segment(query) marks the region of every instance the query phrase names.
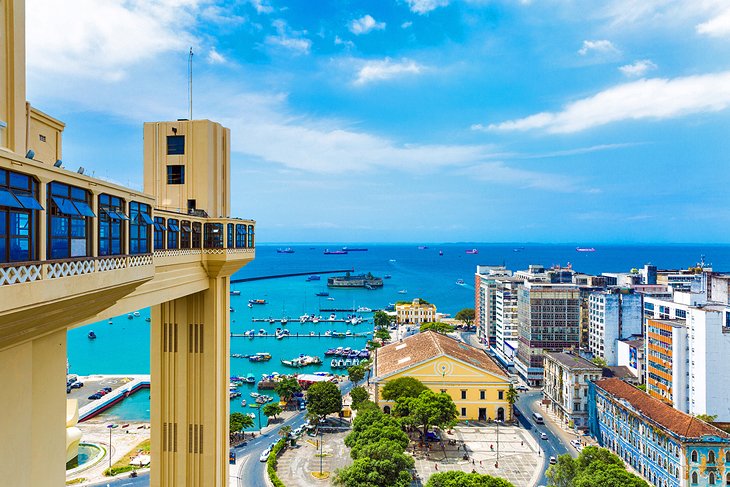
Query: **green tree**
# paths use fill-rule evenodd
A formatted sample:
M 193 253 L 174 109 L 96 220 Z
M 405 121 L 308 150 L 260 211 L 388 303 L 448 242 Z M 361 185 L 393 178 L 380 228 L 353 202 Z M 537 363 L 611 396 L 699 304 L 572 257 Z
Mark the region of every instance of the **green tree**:
M 357 445 L 370 441 L 378 441 L 379 438 L 392 440 L 401 443 L 404 449 L 408 444 L 409 440 L 407 435 L 403 432 L 400 419 L 385 414 L 377 407 L 375 408 L 360 408 L 353 422 L 351 432 L 345 439 L 345 443 L 349 448 L 353 448 Z
M 717 418 L 718 417 L 717 415 L 699 414 L 694 416 L 700 420 L 705 422 L 710 423 L 714 422 Z
M 249 416 L 239 412 L 235 412 L 230 414 L 230 426 L 229 428 L 231 433 L 239 432 L 246 428 L 253 426 L 253 419 Z
M 292 426 L 286 425 L 279 429 L 278 434 L 280 436 L 283 438 L 288 438 L 288 437 L 292 430 Z
M 518 399 L 519 395 L 518 391 L 514 388 L 511 383 L 505 395 L 505 398 L 510 406 L 510 417 L 514 417 L 514 405 Z
M 450 396 L 445 393 L 435 393 L 429 389 L 420 393 L 418 397 L 414 398 L 402 397 L 396 401 L 395 412 L 398 416 L 404 417 L 406 421 L 413 425 L 422 427 L 422 433 L 425 438 L 430 426 L 435 425 L 443 429 L 451 426 L 455 423 L 458 416 L 456 406 Z
M 475 473 L 468 473 L 456 470 L 445 472 L 432 474 L 427 482 L 426 487 L 514 487 L 512 483 L 504 479 L 487 475 Z
M 373 316 L 374 324 L 375 328 L 388 328 L 391 323 L 391 317 L 386 313 L 382 311 L 376 311 Z
M 382 399 L 389 401 L 395 401 L 402 397 L 417 397 L 422 392 L 428 389 L 422 382 L 412 377 L 402 377 L 387 382 L 383 388 L 382 393 Z
M 559 456 L 557 459 L 557 463 L 549 467 L 546 475 L 549 481 L 549 485 L 552 487 L 573 487 L 573 482 L 578 471 L 578 466 L 576 461 L 569 455 L 565 454 Z
M 391 458 L 386 460 L 377 460 L 370 458 L 360 458 L 356 460 L 349 466 L 336 472 L 335 484 L 347 487 L 408 487 L 411 482 L 411 476 L 408 470 L 408 465 L 413 465 L 413 459 L 406 455 L 402 454 L 398 454 Z
M 455 319 L 461 321 L 468 326 L 470 326 L 473 324 L 475 317 L 475 310 L 472 308 L 464 308 L 455 315 Z
M 359 365 L 354 365 L 347 369 L 350 381 L 356 384 L 362 380 L 365 375 L 365 368 Z
M 296 378 L 292 377 L 286 377 L 280 381 L 275 384 L 274 390 L 284 402 L 288 403 L 291 399 L 296 393 L 301 392 L 302 388 Z
M 352 409 L 358 410 L 363 401 L 369 400 L 369 394 L 367 390 L 363 387 L 358 387 L 353 388 L 350 392 L 350 396 L 352 401 L 351 405 Z
M 598 461 L 592 463 L 575 477 L 572 487 L 612 487 L 616 486 L 627 487 L 649 487 L 648 483 L 639 477 L 627 471 L 623 465 L 608 464 Z
M 604 358 L 599 357 L 595 357 L 590 361 L 594 364 L 602 368 L 603 368 L 607 367 L 607 363 Z
M 383 340 L 389 340 L 390 338 L 390 333 L 387 329 L 383 328 L 377 330 L 374 334 L 374 338 L 379 338 Z
M 308 412 L 317 416 L 323 420 L 327 415 L 339 412 L 342 408 L 342 397 L 339 389 L 333 382 L 318 382 L 310 386 L 307 392 L 307 408 Z
M 627 471 L 624 464 L 620 458 L 606 449 L 592 446 L 584 447 L 578 458 L 574 459 L 567 455 L 559 456 L 555 465 L 550 466 L 546 474 L 550 487 L 612 487 L 616 486 L 639 487 L 648 487 L 647 483 L 635 475 Z
M 264 406 L 262 411 L 265 416 L 277 418 L 283 411 L 282 407 L 277 403 L 269 403 Z
M 426 322 L 419 327 L 421 332 L 429 331 L 433 331 L 438 333 L 445 334 L 454 331 L 454 326 L 441 322 Z

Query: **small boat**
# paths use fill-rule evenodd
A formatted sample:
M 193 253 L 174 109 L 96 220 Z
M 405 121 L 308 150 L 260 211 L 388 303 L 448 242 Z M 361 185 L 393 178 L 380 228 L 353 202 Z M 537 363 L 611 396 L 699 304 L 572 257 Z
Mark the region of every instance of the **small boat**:
M 457 279 L 456 284 L 459 285 L 465 285 L 465 281 L 462 279 Z
M 394 263 L 396 262 L 396 259 L 389 259 L 389 262 Z
M 113 320 L 111 319 L 109 319 L 108 322 L 108 324 L 113 324 Z
M 249 337 L 253 337 L 255 333 L 255 331 L 253 330 L 249 330 L 244 332 L 244 336 Z
M 229 312 L 233 313 L 234 311 L 235 313 L 235 309 L 233 307 L 229 307 Z
M 258 398 L 260 395 L 259 393 L 255 392 L 251 392 L 250 395 L 250 397 L 254 398 Z
M 345 333 L 345 336 L 352 336 L 352 332 L 351 330 L 347 330 Z
M 358 354 L 358 358 L 362 359 L 366 359 L 369 358 L 370 354 L 370 352 L 366 349 L 362 349 Z
M 362 306 L 357 308 L 357 312 L 360 313 L 372 312 L 372 309 L 367 307 L 362 307 Z
M 418 249 L 421 250 L 425 250 L 429 248 L 428 246 L 418 246 Z
M 332 332 L 331 330 L 327 330 L 324 334 L 324 337 L 330 337 L 332 336 Z
M 368 249 L 366 248 L 358 248 L 342 247 L 342 249 L 341 250 L 346 252 L 363 251 L 368 251 Z
M 259 352 L 249 356 L 249 360 L 253 362 L 258 362 L 267 361 L 271 359 L 271 354 L 266 352 Z
M 336 300 L 335 299 L 334 297 L 327 297 L 327 300 L 332 301 Z
M 321 280 L 321 276 L 312 274 L 314 275 L 312 275 L 308 276 L 306 280 L 309 281 L 317 281 Z
M 439 256 L 443 256 L 444 255 L 442 250 L 439 251 Z
M 288 323 L 288 319 L 289 318 L 285 317 L 280 320 L 280 321 L 282 325 L 286 325 Z
M 334 321 L 336 319 L 336 315 L 333 313 L 329 316 L 328 321 Z
M 475 249 L 470 249 L 465 251 L 466 254 L 478 254 L 478 250 L 474 248 Z
M 145 322 L 151 322 L 151 318 L 150 317 L 146 317 L 145 320 Z M 111 320 L 110 321 L 111 323 Z
M 325 291 L 320 292 L 316 293 L 316 296 L 323 297 L 329 296 L 329 293 Z
M 403 290 L 399 290 L 398 293 L 401 294 L 407 294 L 407 290 L 405 289 L 401 289 Z
M 271 318 L 270 317 L 268 321 L 270 325 L 271 324 L 273 324 L 277 321 L 275 319 Z
M 352 366 L 352 362 L 350 358 L 344 360 L 344 365 L 345 367 L 349 367 Z
M 264 329 L 260 329 L 258 333 L 260 335 L 266 335 L 266 330 Z
M 386 274 L 382 277 L 385 279 L 391 279 L 392 277 L 391 275 L 387 274 Z
M 312 318 L 312 323 L 314 324 L 318 324 L 320 321 L 320 317 L 318 316 L 316 316 Z
M 241 294 L 242 293 L 238 290 L 231 290 L 230 293 L 230 295 L 237 296 Z
M 337 366 L 340 367 L 340 368 L 345 366 L 345 360 L 343 359 L 339 359 L 337 363 Z
M 342 250 L 338 250 L 330 251 L 329 249 L 325 249 L 323 253 L 325 254 L 323 255 L 345 255 L 349 252 L 348 251 Z
M 248 373 L 250 374 L 247 374 L 246 379 L 245 378 L 246 383 L 253 384 L 256 382 L 254 375 L 252 373 Z
M 127 315 L 127 317 L 129 320 L 133 319 L 133 315 L 131 313 Z
M 96 333 L 95 335 L 94 331 L 90 331 L 87 336 L 87 338 L 93 340 L 97 338 Z
M 359 365 L 360 362 L 358 358 L 353 358 L 352 361 L 352 365 L 354 366 Z
M 330 363 L 330 364 L 332 368 L 337 368 L 338 366 L 338 360 L 333 358 Z
M 291 254 L 295 252 L 292 248 L 288 247 L 287 248 L 281 249 L 282 248 L 277 249 L 277 253 L 280 253 Z
M 250 303 L 249 303 L 246 305 L 250 308 L 251 308 L 254 306 Z
M 255 413 L 248 413 L 247 415 L 253 419 L 256 417 Z
M 267 301 L 263 299 L 251 299 L 247 302 L 250 304 L 255 305 L 263 305 L 267 304 Z
M 244 407 L 247 405 L 247 402 L 244 398 L 241 402 L 241 406 Z
M 336 349 L 332 348 L 331 348 L 324 352 L 325 356 L 329 356 L 337 354 L 336 353 Z
M 299 319 L 300 323 L 304 323 L 308 322 L 310 318 L 309 315 L 303 315 L 299 317 Z
M 576 250 L 578 252 L 594 252 L 597 250 L 594 248 L 587 248 L 577 247 Z
M 312 337 L 316 336 L 316 333 L 314 331 L 310 331 L 309 336 L 313 336 Z
M 139 311 L 135 311 L 133 314 L 134 317 L 138 317 L 140 316 L 140 312 Z

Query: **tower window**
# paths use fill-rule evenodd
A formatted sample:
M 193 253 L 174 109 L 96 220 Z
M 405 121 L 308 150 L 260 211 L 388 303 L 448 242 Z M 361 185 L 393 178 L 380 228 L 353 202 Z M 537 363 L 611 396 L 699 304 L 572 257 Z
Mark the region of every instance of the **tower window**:
M 167 155 L 183 155 L 185 152 L 185 135 L 174 135 L 172 136 L 167 136 Z
M 184 184 L 185 180 L 185 167 L 182 165 L 167 165 L 167 184 Z

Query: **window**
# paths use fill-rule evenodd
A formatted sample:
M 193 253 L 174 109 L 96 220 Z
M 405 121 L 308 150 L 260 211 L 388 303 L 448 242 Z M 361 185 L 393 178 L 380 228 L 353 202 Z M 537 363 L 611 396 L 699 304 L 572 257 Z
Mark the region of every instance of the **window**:
M 150 226 L 155 223 L 151 216 L 151 209 L 150 205 L 136 202 L 129 202 L 130 219 L 129 228 L 129 254 L 142 254 L 150 252 Z
M 235 233 L 235 225 L 232 223 L 228 223 L 227 226 L 227 238 L 226 247 L 229 248 L 234 248 L 235 246 L 235 241 L 234 237 Z
M 725 463 L 728 464 L 730 463 L 730 451 L 726 451 L 725 456 Z
M 154 217 L 154 250 L 160 250 L 165 249 L 165 234 L 166 228 L 165 223 L 165 219 L 161 217 Z
M 178 220 L 174 219 L 167 219 L 167 249 L 177 249 L 179 241 L 179 231 Z
M 184 248 L 189 249 L 191 246 L 191 234 L 192 230 L 189 221 L 181 221 L 180 226 L 180 248 Z
M 715 463 L 716 459 L 715 452 L 712 450 L 711 449 L 708 453 L 708 463 Z
M 710 472 L 709 477 L 709 485 L 715 485 L 716 481 L 716 478 L 714 472 Z
M 83 257 L 90 255 L 91 219 L 96 216 L 89 205 L 91 201 L 91 194 L 84 189 L 57 182 L 53 182 L 48 184 L 48 247 L 47 254 L 50 259 L 60 259 L 74 257 Z
M 46 136 L 42 134 L 39 134 L 39 140 L 42 142 L 46 142 Z
M 485 400 L 486 398 L 486 391 L 482 390 L 480 390 L 480 400 Z
M 499 400 L 503 400 L 504 398 L 504 391 L 500 390 L 499 392 L 498 390 L 498 398 Z
M 201 248 L 201 236 L 202 226 L 200 222 L 192 222 L 192 248 L 198 249 Z
M 466 416 L 467 414 L 467 409 L 464 407 L 462 407 L 461 410 L 461 416 Z
M 466 399 L 467 393 L 467 391 L 465 390 L 461 390 L 461 400 Z
M 123 253 L 122 243 L 123 239 L 124 221 L 129 219 L 124 212 L 125 201 L 118 197 L 106 194 L 101 194 L 98 198 L 99 219 L 98 222 L 98 255 L 102 256 L 119 255 Z
M 248 248 L 254 248 L 254 226 L 249 224 L 248 229 Z
M 37 229 L 38 215 L 37 210 L 43 209 L 37 200 L 38 192 L 38 182 L 30 176 L 0 169 L 0 263 L 9 262 L 19 262 L 37 260 Z
M 697 451 L 695 450 L 694 449 L 691 453 L 691 461 L 693 462 L 697 462 L 698 458 Z
M 218 223 L 206 223 L 204 226 L 204 236 L 205 248 L 223 248 L 223 225 Z
M 726 486 L 730 486 L 730 473 L 727 473 L 726 476 Z
M 174 185 L 180 184 L 184 184 L 185 180 L 185 166 L 181 165 L 167 165 L 167 184 Z
M 185 135 L 174 135 L 172 136 L 167 136 L 167 155 L 183 155 L 185 152 Z

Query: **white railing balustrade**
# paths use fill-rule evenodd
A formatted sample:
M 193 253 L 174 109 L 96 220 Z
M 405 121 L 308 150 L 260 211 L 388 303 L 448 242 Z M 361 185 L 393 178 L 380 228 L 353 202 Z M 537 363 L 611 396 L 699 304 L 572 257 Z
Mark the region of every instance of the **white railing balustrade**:
M 44 265 L 46 278 L 51 279 L 81 275 L 92 273 L 95 271 L 95 259 L 84 259 L 86 260 L 65 261 L 46 263 Z
M 42 268 L 40 264 L 22 264 L 17 266 L 5 267 L 0 267 L 0 286 L 21 283 L 30 282 L 42 279 Z

